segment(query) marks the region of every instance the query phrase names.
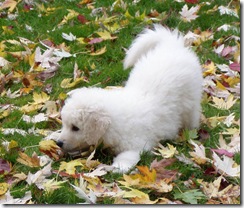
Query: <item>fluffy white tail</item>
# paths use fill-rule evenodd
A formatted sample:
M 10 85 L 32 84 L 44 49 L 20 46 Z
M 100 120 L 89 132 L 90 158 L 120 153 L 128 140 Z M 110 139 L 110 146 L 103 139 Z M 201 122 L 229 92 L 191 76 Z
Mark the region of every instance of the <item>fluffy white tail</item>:
M 140 34 L 138 36 L 133 42 L 131 46 L 126 53 L 126 56 L 124 60 L 124 69 L 134 66 L 134 65 L 142 56 L 147 54 L 147 52 L 153 49 L 157 44 L 162 43 L 168 46 L 170 44 L 174 45 L 175 43 L 184 45 L 184 41 L 182 36 L 179 34 L 178 30 L 170 31 L 169 29 L 157 24 L 154 25 L 154 30 L 148 29 L 146 29 Z

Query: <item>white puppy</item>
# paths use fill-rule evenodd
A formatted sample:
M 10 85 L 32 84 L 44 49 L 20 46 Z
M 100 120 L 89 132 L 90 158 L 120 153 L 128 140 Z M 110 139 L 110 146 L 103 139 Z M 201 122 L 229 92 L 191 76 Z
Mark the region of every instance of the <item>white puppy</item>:
M 137 37 L 127 52 L 123 67 L 127 68 L 133 66 L 130 76 L 124 88 L 109 90 L 98 88 L 83 88 L 72 91 L 63 108 L 61 113 L 63 125 L 61 134 L 57 144 L 62 147 L 65 151 L 70 151 L 82 149 L 103 142 L 104 146 L 111 148 L 112 152 L 116 155 L 113 164 L 118 170 L 123 172 L 127 171 L 139 161 L 140 157 L 140 152 L 144 150 L 149 150 L 156 146 L 160 140 L 167 139 L 176 139 L 179 129 L 184 128 L 191 129 L 199 126 L 201 108 L 200 103 L 202 91 L 202 77 L 201 68 L 197 56 L 189 49 L 185 47 L 183 38 L 178 31 L 171 31 L 159 25 L 154 25 L 154 30 L 146 29 Z

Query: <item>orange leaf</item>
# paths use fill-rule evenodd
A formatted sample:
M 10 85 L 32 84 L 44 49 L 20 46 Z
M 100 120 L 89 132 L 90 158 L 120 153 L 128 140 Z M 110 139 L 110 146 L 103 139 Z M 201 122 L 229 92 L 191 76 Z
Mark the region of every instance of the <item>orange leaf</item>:
M 30 157 L 26 154 L 22 152 L 19 152 L 19 158 L 17 158 L 17 161 L 20 163 L 30 167 L 40 167 L 40 160 L 35 153 L 31 156 L 33 157 Z
M 50 140 L 44 140 L 39 143 L 39 150 L 50 157 L 55 159 L 56 160 L 60 159 L 63 155 L 63 153 L 61 149 L 55 142 L 56 141 Z

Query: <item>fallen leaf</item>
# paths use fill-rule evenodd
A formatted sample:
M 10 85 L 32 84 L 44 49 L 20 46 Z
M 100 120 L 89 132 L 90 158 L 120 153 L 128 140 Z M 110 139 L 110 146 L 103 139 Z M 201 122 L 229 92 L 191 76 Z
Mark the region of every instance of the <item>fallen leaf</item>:
M 107 50 L 105 45 L 104 47 L 100 49 L 95 51 L 96 52 L 91 52 L 90 55 L 94 56 L 101 55 L 105 53 Z
M 73 160 L 69 162 L 62 161 L 60 164 L 59 171 L 61 171 L 65 170 L 66 173 L 70 175 L 74 175 L 76 172 L 76 167 L 79 166 L 84 166 L 84 165 L 81 159 L 75 159 L 77 160 Z
M 0 6 L 1 9 L 5 9 L 8 8 L 9 13 L 13 12 L 13 11 L 16 7 L 19 1 L 11 0 L 5 0 Z
M 214 152 L 213 153 L 213 163 L 216 170 L 222 174 L 233 177 L 240 177 L 240 165 L 237 165 L 233 159 L 224 155 L 222 156 L 223 160 Z
M 62 36 L 65 40 L 72 41 L 76 40 L 76 36 L 75 36 L 70 32 L 69 34 L 63 33 L 62 32 Z
M 228 100 L 225 100 L 221 98 L 213 97 L 212 100 L 214 104 L 211 105 L 219 109 L 224 110 L 228 110 L 236 103 L 237 99 L 236 100 L 232 94 L 230 94 L 227 99 Z
M 57 146 L 56 142 L 52 140 L 44 140 L 40 142 L 39 143 L 39 150 L 50 157 L 55 159 L 56 160 L 60 159 L 63 155 L 64 154 L 59 146 Z
M 200 145 L 196 144 L 192 139 L 190 142 L 190 145 L 191 143 L 194 147 L 194 152 L 192 152 L 188 153 L 192 156 L 192 160 L 193 160 L 198 164 L 205 164 L 207 162 L 211 162 L 211 160 L 210 159 L 206 157 L 205 151 L 205 147 L 201 144 Z
M 159 148 L 153 148 L 159 152 L 160 153 L 154 152 L 154 154 L 159 155 L 160 155 L 164 158 L 172 158 L 177 152 L 176 148 L 172 145 L 168 143 L 167 144 L 168 147 L 164 147 L 164 146 L 160 144 L 159 145 L 158 144 Z
M 176 160 L 172 158 L 170 159 L 163 159 L 159 161 L 158 162 L 156 158 L 152 163 L 151 162 L 150 169 L 155 169 L 156 171 L 156 176 L 157 180 L 166 179 L 168 179 L 173 180 L 177 178 L 177 175 L 178 171 L 176 170 L 172 170 L 164 169 L 168 166 L 174 163 L 175 161 Z
M 1 158 L 0 159 L 0 175 L 4 175 L 9 173 L 11 171 L 12 167 L 11 163 L 10 163 L 7 161 Z
M 0 183 L 0 196 L 4 195 L 8 190 L 9 186 L 7 183 Z
M 192 189 L 194 190 L 189 190 L 185 192 L 178 192 L 174 194 L 174 196 L 176 199 L 180 199 L 184 201 L 185 202 L 192 204 L 198 204 L 198 200 L 200 199 L 204 199 L 206 196 L 200 191 L 196 189 Z
M 40 167 L 40 160 L 36 154 L 35 151 L 32 156 L 33 157 L 30 157 L 26 154 L 22 152 L 19 152 L 19 157 L 17 159 L 18 162 L 25 165 L 29 167 Z
M 189 9 L 188 10 L 188 6 L 185 4 L 182 9 L 179 13 L 180 14 L 182 19 L 187 22 L 191 22 L 191 21 L 196 19 L 199 16 L 197 15 L 196 14 L 200 8 L 199 6 L 192 7 Z
M 61 188 L 63 183 L 66 183 L 66 181 L 58 181 L 54 178 L 52 179 L 51 179 L 47 181 L 43 184 L 44 190 L 48 193 L 52 193 L 53 191 L 58 189 Z
M 74 81 L 73 78 L 67 78 L 63 79 L 60 85 L 61 87 L 66 89 L 67 88 L 72 88 L 74 87 L 81 82 L 87 82 L 87 80 L 83 77 L 79 77 L 81 78 L 76 78 Z

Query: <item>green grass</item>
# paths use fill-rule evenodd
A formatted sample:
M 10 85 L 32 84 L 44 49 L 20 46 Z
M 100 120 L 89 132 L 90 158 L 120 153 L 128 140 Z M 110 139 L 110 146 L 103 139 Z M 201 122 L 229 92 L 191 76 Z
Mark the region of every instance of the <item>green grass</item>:
M 224 24 L 238 25 L 240 20 L 230 15 L 220 15 L 218 11 L 208 12 L 216 6 L 227 5 L 231 2 L 227 0 L 214 0 L 208 4 L 203 0 L 198 0 L 201 7 L 198 13 L 199 17 L 191 22 L 185 22 L 180 19 L 179 12 L 186 3 L 180 3 L 170 0 L 162 0 L 152 1 L 142 0 L 134 5 L 128 0 L 124 0 L 127 4 L 127 9 L 132 18 L 126 17 L 126 10 L 117 6 L 112 12 L 110 9 L 115 0 L 93 1 L 93 9 L 102 7 L 103 11 L 97 17 L 91 16 L 91 10 L 85 5 L 79 5 L 80 0 L 65 1 L 61 0 L 55 0 L 44 3 L 37 0 L 32 9 L 25 11 L 24 2 L 20 2 L 12 13 L 17 12 L 18 16 L 15 20 L 10 20 L 6 17 L 9 10 L 0 10 L 0 41 L 7 46 L 0 49 L 0 57 L 3 52 L 4 58 L 13 63 L 9 69 L 0 68 L 0 76 L 6 76 L 12 71 L 21 71 L 26 74 L 30 68 L 28 58 L 12 56 L 11 52 L 21 51 L 26 47 L 31 49 L 32 54 L 37 46 L 45 49 L 39 42 L 48 39 L 55 45 L 65 44 L 71 54 L 87 51 L 93 47 L 97 50 L 106 46 L 107 52 L 98 56 L 91 56 L 87 54 L 79 54 L 75 57 L 64 58 L 59 62 L 60 66 L 55 76 L 45 81 L 41 87 L 35 86 L 30 93 L 15 99 L 10 99 L 1 91 L 0 107 L 9 103 L 14 106 L 21 107 L 33 101 L 33 92 L 41 92 L 46 84 L 52 84 L 52 90 L 50 94 L 50 100 L 60 102 L 59 107 L 63 105 L 63 101 L 59 97 L 61 93 L 66 93 L 73 88 L 64 89 L 59 86 L 63 79 L 73 77 L 74 63 L 78 64 L 79 68 L 89 80 L 89 83 L 82 82 L 76 85 L 75 88 L 93 86 L 105 87 L 110 86 L 123 86 L 129 75 L 130 70 L 123 70 L 123 60 L 125 56 L 125 48 L 128 48 L 135 37 L 144 27 L 153 24 L 151 20 L 135 17 L 136 13 L 148 15 L 153 8 L 164 17 L 160 23 L 171 28 L 177 28 L 184 33 L 196 30 L 205 31 L 209 30 L 213 32 L 213 39 L 200 43 L 202 44 L 193 47 L 203 65 L 208 59 L 219 64 L 228 64 L 229 60 L 219 56 L 213 51 L 213 41 L 233 35 L 239 36 L 241 31 L 216 31 L 216 29 Z M 0 119 L 0 158 L 10 162 L 12 166 L 12 171 L 9 177 L 16 173 L 22 172 L 26 174 L 36 172 L 41 168 L 30 168 L 17 162 L 19 151 L 23 151 L 30 156 L 35 152 L 42 156 L 37 144 L 43 139 L 43 135 L 28 134 L 24 136 L 17 133 L 5 136 L 2 129 L 9 128 L 21 129 L 27 131 L 31 128 L 57 130 L 61 128 L 60 124 L 52 120 L 35 124 L 27 123 L 22 120 L 23 113 L 19 108 L 11 111 L 9 115 Z M 38 204 L 75 204 L 85 202 L 77 196 L 75 191 L 68 182 L 64 183 L 61 188 L 49 193 L 38 189 L 34 184 L 28 185 L 24 180 L 10 188 L 11 195 L 15 198 L 23 197 L 27 191 L 32 191 L 32 201 Z M 177 161 L 168 168 L 174 170 L 178 170 L 181 176 L 174 183 L 178 185 L 171 192 L 162 196 L 174 200 L 174 194 L 179 192 L 178 187 L 181 191 L 186 190 L 184 182 L 190 179 L 195 180 L 196 178 L 213 181 L 213 177 L 204 174 L 203 169 L 208 169 L 208 164 L 201 169 Z M 82 45 L 76 41 L 70 42 L 62 38 L 62 33 L 71 33 L 77 37 L 82 37 L 86 38 L 97 37 L 96 31 L 102 31 L 102 26 L 113 26 L 117 22 L 121 29 L 111 34 L 118 37 L 114 40 L 108 40 L 92 45 Z M 210 155 L 210 148 L 217 148 L 220 133 L 226 129 L 226 125 L 220 125 L 214 128 L 202 123 L 200 128 L 206 130 L 210 137 L 202 142 Z M 234 111 L 236 119 L 240 119 L 240 105 L 239 101 L 229 110 L 218 110 L 205 101 L 202 104 L 202 110 L 205 117 L 226 116 Z M 82 24 L 75 18 L 69 20 L 61 27 L 57 26 L 68 13 L 68 9 L 73 10 L 86 17 L 88 23 Z M 113 156 L 109 151 L 98 148 L 95 157 L 102 163 L 111 164 Z M 188 141 L 174 142 L 169 142 L 177 147 L 178 152 L 190 157 L 189 152 L 193 150 Z M 22 81 L 12 78 L 4 87 L 5 91 L 9 89 L 13 92 L 24 87 Z M 157 157 L 150 152 L 142 152 L 140 166 L 150 166 L 151 162 Z M 112 183 L 123 179 L 123 175 L 118 173 L 108 173 L 100 179 L 104 182 Z M 9 40 L 19 40 L 19 36 L 34 42 L 34 46 L 29 46 L 11 44 Z M 2 145 L 2 141 L 10 141 L 15 140 L 19 145 L 7 152 Z M 100 19 L 103 15 L 107 17 L 116 16 L 115 20 L 106 25 L 97 23 L 96 18 Z M 102 204 L 114 204 L 114 198 L 105 197 L 98 200 Z M 6 182 L 7 176 L 0 173 L 0 182 Z M 226 40 L 226 45 L 237 45 L 234 40 Z M 234 156 L 235 161 L 240 165 L 240 153 Z M 53 165 L 54 170 L 58 170 L 60 164 L 58 160 Z M 26 25 L 32 26 L 32 33 L 25 29 Z M 9 26 L 10 32 L 5 32 L 2 26 Z M 68 179 L 74 184 L 78 183 L 78 179 Z M 43 111 L 37 110 L 29 115 L 34 115 Z M 158 197 L 150 193 L 151 200 Z M 201 199 L 198 203 L 206 203 L 206 199 Z M 47 12 L 47 8 L 53 8 L 52 12 Z M 57 178 L 54 173 L 50 178 Z M 201 188 L 198 183 L 195 188 Z M 195 4 L 188 4 L 190 8 Z M 170 141 L 164 141 L 164 145 Z M 70 161 L 71 157 L 65 160 Z M 46 9 L 41 10 L 41 6 Z M 126 21 L 128 22 L 122 27 Z

